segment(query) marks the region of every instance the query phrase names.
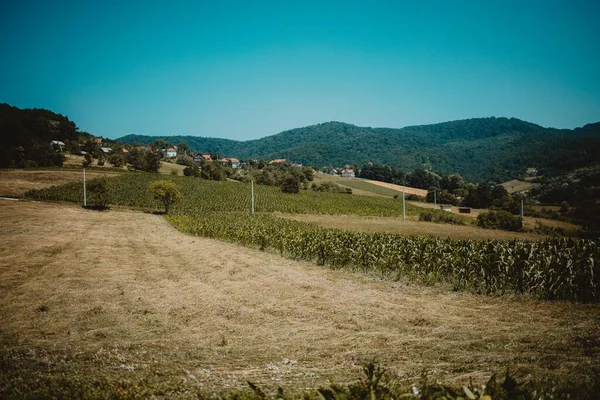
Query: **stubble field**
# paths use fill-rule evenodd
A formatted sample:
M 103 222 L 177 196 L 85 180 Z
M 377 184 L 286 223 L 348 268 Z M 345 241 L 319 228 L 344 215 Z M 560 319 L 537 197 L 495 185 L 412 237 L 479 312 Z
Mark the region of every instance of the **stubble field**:
M 418 287 L 346 271 L 335 271 L 223 242 L 180 234 L 160 216 L 132 211 L 95 212 L 68 205 L 0 200 L 0 343 L 0 397 L 52 393 L 53 388 L 81 388 L 119 395 L 146 393 L 164 395 L 220 392 L 243 387 L 249 379 L 270 390 L 280 386 L 300 391 L 324 385 L 331 381 L 346 382 L 358 376 L 361 361 L 377 359 L 401 382 L 415 383 L 423 371 L 447 383 L 482 383 L 492 374 L 509 368 L 523 379 L 532 376 L 579 382 L 600 373 L 600 306 L 531 300 L 521 296 L 489 297 L 453 292 L 444 287 Z

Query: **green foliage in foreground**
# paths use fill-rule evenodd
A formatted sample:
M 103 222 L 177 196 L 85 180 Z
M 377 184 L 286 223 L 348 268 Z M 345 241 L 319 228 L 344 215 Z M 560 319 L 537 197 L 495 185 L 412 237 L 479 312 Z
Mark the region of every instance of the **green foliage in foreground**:
M 391 199 L 304 190 L 296 195 L 283 194 L 279 187 L 255 185 L 255 211 L 260 212 L 276 212 L 306 214 L 338 214 L 384 216 L 402 216 L 402 202 Z M 167 178 L 180 187 L 183 198 L 169 210 L 173 213 L 192 213 L 212 211 L 250 211 L 250 185 L 238 182 L 220 182 L 197 179 L 190 177 L 174 177 Z M 150 209 L 157 209 L 161 207 L 161 203 L 154 199 L 147 189 L 150 182 L 166 178 L 155 174 L 137 173 L 123 173 L 107 180 L 109 204 Z M 26 193 L 26 197 L 38 200 L 65 201 L 80 203 L 83 198 L 83 183 L 75 182 L 69 184 L 38 190 L 32 190 Z M 416 216 L 418 208 L 407 204 L 407 214 Z
M 600 301 L 600 249 L 598 241 L 557 238 L 534 242 L 518 240 L 496 241 L 459 240 L 435 237 L 410 237 L 391 234 L 372 234 L 323 228 L 266 215 L 254 215 L 231 213 L 208 213 L 191 216 L 182 215 L 166 217 L 180 230 L 195 235 L 223 239 L 264 250 L 271 249 L 286 257 L 312 261 L 335 268 L 348 267 L 366 272 L 373 271 L 397 278 L 425 284 L 444 282 L 451 284 L 455 290 L 465 290 L 483 294 L 524 293 L 543 299 L 558 299 L 591 302 Z
M 248 381 L 246 390 L 206 388 L 201 380 L 188 379 L 190 375 L 179 368 L 162 370 L 158 367 L 127 374 L 99 369 L 91 369 L 78 364 L 62 363 L 47 369 L 44 364 L 4 357 L 0 357 L 0 399 L 43 398 L 76 399 L 94 399 L 181 398 L 237 400 L 292 399 L 317 400 L 376 400 L 409 399 L 431 400 L 438 399 L 508 400 L 515 399 L 531 400 L 572 398 L 577 399 L 596 399 L 600 384 L 600 380 L 593 370 L 578 376 L 561 377 L 556 380 L 546 376 L 541 379 L 519 379 L 507 370 L 503 377 L 492 375 L 485 385 L 452 386 L 431 382 L 424 373 L 417 383 L 400 383 L 395 376 L 373 362 L 363 365 L 363 376 L 354 382 L 342 384 L 332 382 L 329 386 L 310 389 L 289 386 L 272 389 Z

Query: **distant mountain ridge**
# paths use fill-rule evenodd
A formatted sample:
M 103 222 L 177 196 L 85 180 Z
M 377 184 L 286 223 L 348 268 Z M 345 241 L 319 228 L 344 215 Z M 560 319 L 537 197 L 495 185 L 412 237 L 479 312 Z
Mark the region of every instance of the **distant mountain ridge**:
M 128 135 L 116 140 L 125 143 L 149 144 L 160 138 L 175 144 L 187 143 L 191 150 L 205 153 L 216 152 L 243 159 L 252 158 L 274 159 L 283 158 L 306 165 L 323 166 L 327 165 L 342 166 L 347 164 L 361 166 L 369 162 L 391 165 L 409 171 L 419 168 L 431 170 L 441 174 L 458 173 L 470 181 L 479 181 L 487 179 L 506 180 L 522 176 L 529 166 L 547 173 L 559 173 L 575 168 L 596 163 L 600 160 L 600 123 L 589 124 L 572 130 L 548 128 L 514 118 L 502 118 L 490 117 L 461 120 L 428 125 L 408 126 L 400 129 L 361 127 L 341 122 L 329 122 L 286 131 L 259 139 L 246 141 L 190 136 L 158 136 Z

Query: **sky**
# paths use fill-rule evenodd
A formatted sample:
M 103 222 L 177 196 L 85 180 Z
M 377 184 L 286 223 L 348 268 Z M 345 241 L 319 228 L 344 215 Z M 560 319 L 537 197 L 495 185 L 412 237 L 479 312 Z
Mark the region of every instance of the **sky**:
M 395 128 L 477 117 L 515 117 L 548 127 L 572 128 L 600 120 L 600 0 L 556 0 L 338 1 L 214 1 L 122 1 L 0 0 L 0 101 L 22 108 L 45 108 L 68 116 L 83 131 L 113 139 L 129 134 L 162 135 L 188 135 L 246 140 L 272 135 L 285 130 L 330 121 L 340 121 L 362 126 Z

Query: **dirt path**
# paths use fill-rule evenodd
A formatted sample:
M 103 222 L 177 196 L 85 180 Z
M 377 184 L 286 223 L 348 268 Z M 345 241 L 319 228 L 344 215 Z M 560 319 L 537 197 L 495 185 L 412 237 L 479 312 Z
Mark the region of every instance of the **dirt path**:
M 73 206 L 0 200 L 0 360 L 5 360 L 0 375 L 12 373 L 25 378 L 43 375 L 44 379 L 97 379 L 139 381 L 143 378 L 197 385 L 204 390 L 243 387 L 248 379 L 269 387 L 313 388 L 332 379 L 338 382 L 359 376 L 359 362 L 375 358 L 406 382 L 416 382 L 423 370 L 447 382 L 482 382 L 494 372 L 503 372 L 508 365 L 519 374 L 542 372 L 564 377 L 580 375 L 598 368 L 600 306 L 542 302 L 518 298 L 494 298 L 457 293 L 446 290 L 410 286 L 343 271 L 334 271 L 223 242 L 184 235 L 175 230 L 161 216 L 127 211 L 93 212 Z

